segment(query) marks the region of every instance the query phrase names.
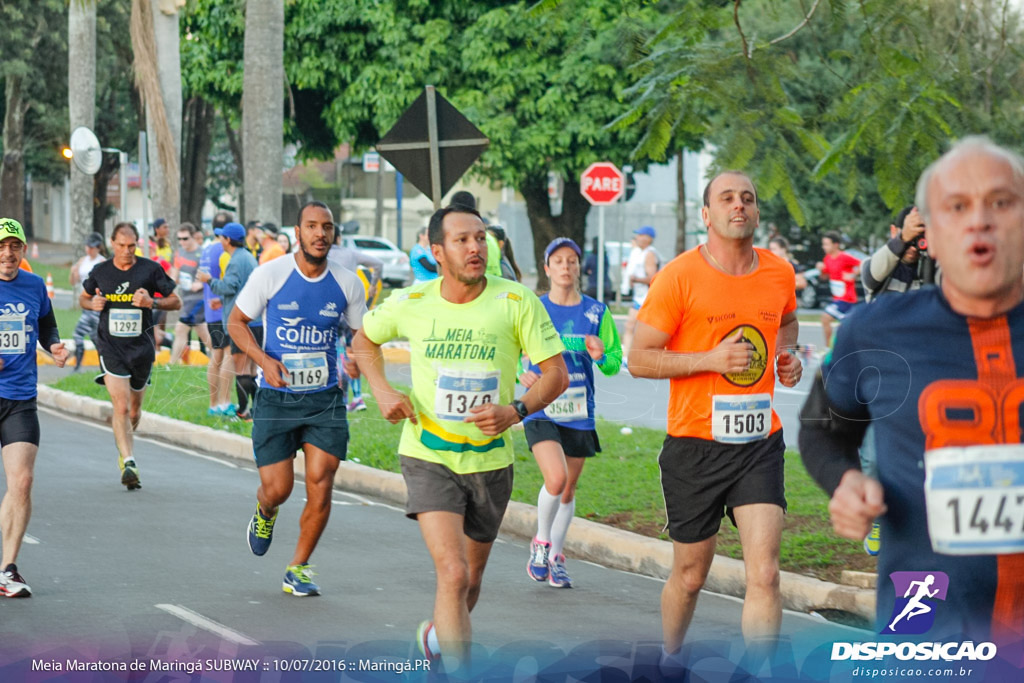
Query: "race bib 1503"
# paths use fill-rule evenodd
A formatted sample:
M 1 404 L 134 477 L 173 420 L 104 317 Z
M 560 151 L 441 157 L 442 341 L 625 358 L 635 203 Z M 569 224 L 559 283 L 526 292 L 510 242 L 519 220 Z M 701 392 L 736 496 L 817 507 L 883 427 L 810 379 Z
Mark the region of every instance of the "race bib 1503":
M 767 437 L 771 429 L 772 401 L 770 394 L 752 394 L 750 395 L 715 395 L 712 399 L 712 436 L 715 441 L 731 444 L 749 443 Z

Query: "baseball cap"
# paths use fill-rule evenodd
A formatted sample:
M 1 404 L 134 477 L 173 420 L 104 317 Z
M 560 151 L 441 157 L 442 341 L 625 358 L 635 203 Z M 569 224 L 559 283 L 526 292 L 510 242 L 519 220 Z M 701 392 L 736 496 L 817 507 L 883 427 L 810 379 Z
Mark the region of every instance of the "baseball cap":
M 102 235 L 96 232 L 93 232 L 88 235 L 85 240 L 85 246 L 90 247 L 99 247 L 103 246 L 104 241 Z
M 651 226 L 643 226 L 639 228 L 634 230 L 633 234 L 650 236 L 652 239 L 656 237 L 656 233 L 655 229 Z
M 220 228 L 214 230 L 215 235 L 227 237 L 231 240 L 242 241 L 245 239 L 246 233 L 245 227 L 236 222 L 230 222 Z
M 156 218 L 150 225 L 151 229 L 155 230 L 157 228 L 167 223 L 166 219 L 162 218 Z
M 10 218 L 0 218 L 0 240 L 10 237 L 16 237 L 27 245 L 27 241 L 23 227 L 18 221 Z
M 576 253 L 577 257 L 581 257 L 582 253 L 580 248 L 571 238 L 565 237 L 557 237 L 546 248 L 544 254 L 545 264 L 549 259 L 550 255 L 556 250 L 563 247 L 569 247 Z

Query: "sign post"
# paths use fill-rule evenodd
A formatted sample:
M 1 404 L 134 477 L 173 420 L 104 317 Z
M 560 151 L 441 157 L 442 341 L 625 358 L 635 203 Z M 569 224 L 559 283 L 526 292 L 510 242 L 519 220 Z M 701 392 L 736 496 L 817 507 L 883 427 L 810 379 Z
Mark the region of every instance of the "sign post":
M 604 302 L 605 254 L 605 206 L 616 203 L 625 190 L 624 175 L 612 162 L 597 162 L 592 164 L 582 173 L 580 185 L 581 193 L 591 204 L 599 207 L 599 225 L 597 263 L 597 296 L 599 301 Z

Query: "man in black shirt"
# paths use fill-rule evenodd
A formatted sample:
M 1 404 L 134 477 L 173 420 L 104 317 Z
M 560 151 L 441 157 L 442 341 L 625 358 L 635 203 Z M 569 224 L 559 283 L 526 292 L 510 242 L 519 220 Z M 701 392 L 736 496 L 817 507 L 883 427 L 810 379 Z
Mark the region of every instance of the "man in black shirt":
M 95 381 L 106 386 L 113 405 L 112 424 L 121 472 L 121 483 L 131 490 L 141 488 L 137 466 L 134 461 L 132 436 L 141 416 L 141 406 L 155 358 L 155 341 L 153 327 L 153 310 L 178 310 L 182 304 L 175 292 L 175 283 L 154 260 L 135 256 L 138 234 L 133 224 L 124 222 L 115 226 L 111 239 L 113 257 L 97 265 L 83 284 L 80 305 L 83 309 L 101 312 L 96 344 L 102 372 Z M 160 293 L 163 298 L 153 298 L 152 293 Z

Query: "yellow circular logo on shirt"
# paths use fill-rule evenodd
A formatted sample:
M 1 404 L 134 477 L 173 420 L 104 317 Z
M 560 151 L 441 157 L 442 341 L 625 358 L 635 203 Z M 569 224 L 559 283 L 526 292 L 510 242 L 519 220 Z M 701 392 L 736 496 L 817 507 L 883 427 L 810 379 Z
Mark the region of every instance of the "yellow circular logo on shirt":
M 764 335 L 756 328 L 750 325 L 739 325 L 723 336 L 723 340 L 733 337 L 738 331 L 742 331 L 742 340 L 751 345 L 753 352 L 749 366 L 746 370 L 735 373 L 723 373 L 725 379 L 736 386 L 747 387 L 754 385 L 763 377 L 768 366 L 768 352 L 767 345 Z

